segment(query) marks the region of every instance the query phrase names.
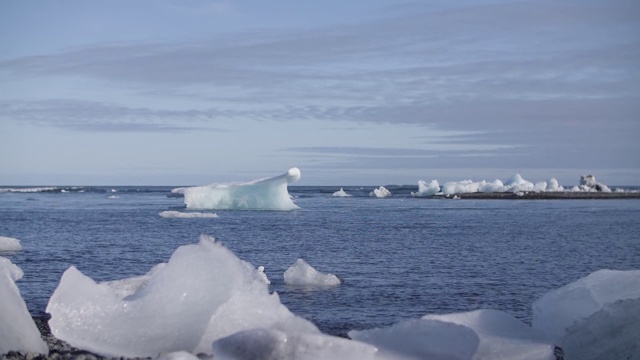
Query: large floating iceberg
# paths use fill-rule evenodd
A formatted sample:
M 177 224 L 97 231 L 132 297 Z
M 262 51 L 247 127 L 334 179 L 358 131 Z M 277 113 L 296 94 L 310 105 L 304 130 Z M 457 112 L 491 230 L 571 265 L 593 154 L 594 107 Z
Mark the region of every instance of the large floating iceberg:
M 40 334 L 15 283 L 18 280 L 22 278 L 23 274 L 22 270 L 8 259 L 0 256 L 0 355 L 8 353 L 10 351 L 31 352 L 48 354 L 48 348 L 40 336 Z
M 301 176 L 300 170 L 295 167 L 290 169 L 285 173 L 278 176 L 241 183 L 215 184 L 205 186 L 187 187 L 173 189 L 171 193 L 184 195 L 184 202 L 187 208 L 194 209 L 235 209 L 258 210 L 289 210 L 299 208 L 292 200 L 287 189 L 288 184 L 299 180 Z
M 280 303 L 278 294 L 269 294 L 267 286 L 260 278 L 253 266 L 239 259 L 230 251 L 209 237 L 203 235 L 198 245 L 186 245 L 178 248 L 167 263 L 158 267 L 145 276 L 122 282 L 97 284 L 74 267 L 69 268 L 64 274 L 47 307 L 47 312 L 51 314 L 49 325 L 54 336 L 76 347 L 106 356 L 143 357 L 179 351 L 188 351 L 195 354 L 202 352 L 212 354 L 212 342 L 238 332 L 254 328 L 272 329 L 287 333 L 306 334 L 319 334 L 319 330 L 311 323 L 294 315 Z

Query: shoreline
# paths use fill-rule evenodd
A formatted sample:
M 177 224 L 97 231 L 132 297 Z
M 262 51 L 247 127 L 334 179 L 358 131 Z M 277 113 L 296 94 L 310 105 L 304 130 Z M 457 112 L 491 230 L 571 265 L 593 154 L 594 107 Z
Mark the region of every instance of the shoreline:
M 477 192 L 473 193 L 464 193 L 448 195 L 439 195 L 427 196 L 423 198 L 451 199 L 455 198 L 464 199 L 487 200 L 585 200 L 628 199 L 640 199 L 640 192 L 551 192 L 539 192 L 517 193 L 509 192 L 499 193 L 495 192 L 491 193 L 486 193 Z

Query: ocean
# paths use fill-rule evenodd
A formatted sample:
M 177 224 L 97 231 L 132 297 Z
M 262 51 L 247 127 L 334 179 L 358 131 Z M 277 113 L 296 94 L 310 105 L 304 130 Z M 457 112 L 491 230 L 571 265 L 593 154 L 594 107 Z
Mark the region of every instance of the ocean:
M 541 295 L 600 269 L 640 270 L 640 203 L 637 199 L 589 200 L 489 200 L 413 198 L 411 194 L 418 186 L 387 186 L 393 196 L 386 198 L 374 198 L 367 196 L 374 187 L 347 186 L 343 189 L 353 197 L 331 197 L 340 187 L 289 186 L 289 192 L 300 209 L 288 211 L 202 210 L 198 212 L 216 214 L 215 218 L 166 218 L 159 215 L 163 211 L 188 212 L 181 198 L 170 192 L 173 187 L 104 186 L 100 187 L 59 187 L 34 189 L 30 192 L 0 190 L 0 236 L 20 238 L 23 250 L 2 254 L 22 269 L 25 277 L 16 283 L 32 315 L 41 316 L 64 271 L 72 265 L 96 281 L 114 280 L 145 274 L 156 264 L 167 261 L 175 249 L 181 245 L 197 243 L 201 234 L 211 235 L 240 257 L 256 266 L 262 265 L 271 282 L 270 290 L 278 293 L 283 304 L 296 314 L 310 320 L 326 333 L 343 336 L 350 330 L 384 326 L 425 315 L 484 309 L 503 310 L 530 325 L 533 302 Z M 283 272 L 301 257 L 319 271 L 335 274 L 343 281 L 342 285 L 330 288 L 303 288 L 284 284 Z

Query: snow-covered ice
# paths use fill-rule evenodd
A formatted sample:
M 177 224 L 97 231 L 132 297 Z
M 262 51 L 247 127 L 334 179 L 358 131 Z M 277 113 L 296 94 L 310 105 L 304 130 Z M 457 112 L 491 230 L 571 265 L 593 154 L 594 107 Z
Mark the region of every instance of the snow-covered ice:
M 214 213 L 192 212 L 169 211 L 163 211 L 158 215 L 164 218 L 218 218 L 219 216 Z
M 52 315 L 49 324 L 53 335 L 77 347 L 106 356 L 143 357 L 185 350 L 195 354 L 200 352 L 212 353 L 211 343 L 239 331 L 255 328 L 277 329 L 286 333 L 320 333 L 314 324 L 294 315 L 280 302 L 277 293 L 269 294 L 267 285 L 261 280 L 256 270 L 252 265 L 237 258 L 232 252 L 209 237 L 203 235 L 198 244 L 181 246 L 173 254 L 168 262 L 151 273 L 149 279 L 138 279 L 137 284 L 144 284 L 129 291 L 119 292 L 106 283 L 98 284 L 73 267 L 66 270 L 46 309 Z
M 378 187 L 380 188 L 376 188 L 372 190 L 369 194 L 370 197 L 384 198 L 387 197 L 391 196 L 391 195 L 390 191 L 383 186 Z
M 289 210 L 299 208 L 291 199 L 287 188 L 288 184 L 299 180 L 301 176 L 300 170 L 295 167 L 290 169 L 285 173 L 278 176 L 241 183 L 215 184 L 205 186 L 187 187 L 173 189 L 172 193 L 183 194 L 186 207 L 192 209 L 234 209 L 257 210 Z
M 335 197 L 348 197 L 352 196 L 343 190 L 343 188 L 340 188 L 340 190 L 333 193 L 332 196 Z
M 428 184 L 427 185 L 425 181 L 419 179 L 418 184 L 418 192 L 412 192 L 411 195 L 415 197 L 421 197 L 432 196 L 436 194 L 440 191 L 440 186 L 438 181 L 437 180 L 433 180 Z
M 7 252 L 18 251 L 22 250 L 22 247 L 19 240 L 14 238 L 0 236 L 0 252 Z
M 341 284 L 340 278 L 333 274 L 326 274 L 318 271 L 302 259 L 298 258 L 295 263 L 284 272 L 284 282 L 289 285 L 308 286 L 336 286 Z
M 533 303 L 532 326 L 549 334 L 555 341 L 560 342 L 566 333 L 566 329 L 577 321 L 588 317 L 601 310 L 606 305 L 619 300 L 640 298 L 640 270 L 620 271 L 603 269 L 557 289 L 549 291 Z
M 23 274 L 22 270 L 8 259 L 0 256 L 0 355 L 8 353 L 9 351 L 32 352 L 44 354 L 48 354 L 48 348 L 42 339 L 39 332 L 15 283 L 18 280 L 22 278 Z
M 385 328 L 349 332 L 349 336 L 353 339 L 369 343 L 379 348 L 380 358 L 391 359 L 460 359 L 477 360 L 481 359 L 504 360 L 554 360 L 554 346 L 550 339 L 543 333 L 530 327 L 508 314 L 501 311 L 484 309 L 468 312 L 439 315 L 428 315 L 418 319 L 404 321 Z

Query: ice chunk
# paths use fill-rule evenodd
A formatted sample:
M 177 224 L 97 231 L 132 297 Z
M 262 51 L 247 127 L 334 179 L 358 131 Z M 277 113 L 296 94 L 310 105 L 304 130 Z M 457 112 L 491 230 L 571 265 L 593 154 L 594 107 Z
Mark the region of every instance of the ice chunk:
M 502 192 L 506 192 L 507 190 L 502 181 L 498 179 L 497 179 L 492 182 L 482 181 L 480 182 L 479 191 L 485 193 Z
M 383 186 L 378 187 L 380 188 L 373 189 L 369 194 L 370 197 L 384 198 L 390 196 L 392 196 L 391 195 L 390 191 Z
M 390 358 L 413 359 L 451 359 L 534 360 L 554 360 L 554 345 L 544 334 L 530 327 L 506 313 L 495 310 L 477 310 L 469 312 L 440 315 L 428 315 L 418 320 L 410 320 L 399 323 L 387 328 L 348 332 L 351 338 L 369 343 L 379 348 L 381 354 L 385 354 Z
M 19 240 L 14 238 L 0 236 L 0 252 L 9 252 L 22 250 L 22 247 Z
M 578 321 L 568 328 L 565 335 L 560 344 L 567 359 L 593 360 L 602 359 L 619 359 L 636 360 L 640 359 L 640 299 L 627 299 L 608 304 L 598 311 L 587 318 Z
M 310 286 L 334 286 L 342 284 L 340 280 L 335 274 L 326 274 L 318 271 L 302 259 L 298 258 L 294 264 L 285 271 L 284 276 L 284 282 L 289 285 Z
M 214 358 L 226 360 L 240 360 L 249 359 L 262 360 L 321 360 L 325 359 L 358 360 L 374 359 L 377 352 L 376 348 L 367 344 L 337 337 L 321 334 L 291 333 L 287 334 L 281 331 L 258 328 L 237 333 L 217 341 L 213 344 Z
M 508 191 L 516 193 L 517 192 L 524 192 L 533 191 L 535 186 L 534 184 L 522 178 L 521 174 L 516 174 L 511 177 L 504 182 L 504 186 L 508 189 Z
M 219 216 L 214 213 L 192 212 L 167 211 L 164 211 L 159 213 L 160 216 L 164 218 L 218 218 Z
M 532 326 L 548 333 L 555 341 L 559 342 L 565 334 L 565 330 L 576 321 L 590 316 L 601 309 L 607 304 L 620 300 L 640 298 L 640 270 L 625 271 L 607 270 L 599 270 L 574 282 L 557 289 L 548 292 L 533 303 L 533 309 Z
M 433 180 L 428 184 L 426 184 L 424 180 L 419 180 L 418 183 L 418 192 L 412 192 L 411 195 L 415 197 L 421 197 L 432 196 L 439 192 L 440 190 L 440 186 L 438 181 L 437 180 Z
M 582 175 L 580 181 L 580 188 L 585 191 L 611 192 L 611 189 L 607 185 L 600 183 L 595 180 L 595 176 L 591 175 Z
M 38 330 L 15 283 L 18 280 L 22 278 L 23 274 L 22 270 L 8 259 L 0 256 L 0 355 L 8 353 L 9 351 L 32 352 L 44 354 L 48 354 L 48 348 L 42 339 Z
M 559 191 L 564 191 L 564 189 L 563 187 L 559 185 L 558 180 L 555 178 L 550 178 L 547 185 L 546 191 L 554 192 Z
M 179 188 L 173 189 L 172 193 L 183 194 L 186 207 L 192 209 L 230 209 L 275 210 L 289 210 L 298 208 L 290 198 L 287 188 L 288 184 L 299 180 L 301 176 L 300 170 L 295 167 L 290 169 L 286 173 L 274 177 L 261 179 L 243 183 L 217 184 L 202 186 Z
M 448 182 L 444 184 L 442 188 L 442 192 L 446 195 L 450 195 L 462 193 L 471 193 L 478 192 L 480 187 L 480 183 L 476 183 L 471 180 L 465 180 L 458 182 Z
M 352 196 L 344 191 L 343 188 L 340 188 L 340 190 L 333 193 L 332 196 L 335 197 L 348 197 Z
M 266 284 L 268 285 L 271 284 L 271 283 L 267 276 L 264 272 L 264 266 L 259 266 L 257 269 L 258 275 L 261 280 Z
M 212 353 L 211 344 L 220 337 L 229 335 L 234 332 L 258 326 L 267 328 L 272 326 L 282 331 L 319 332 L 314 325 L 290 313 L 279 301 L 276 294 L 270 295 L 266 284 L 261 280 L 253 266 L 239 259 L 230 251 L 209 237 L 203 236 L 198 244 L 181 246 L 173 254 L 167 264 L 156 269 L 142 285 L 130 292 L 114 290 L 113 286 L 106 283 L 97 284 L 72 266 L 65 272 L 47 307 L 47 312 L 51 313 L 50 328 L 54 335 L 76 347 L 107 356 L 143 357 L 178 351 L 201 352 Z
M 176 351 L 178 352 L 173 352 L 165 354 L 162 354 L 154 359 L 155 360 L 199 360 L 201 359 L 197 356 L 193 354 L 186 351 Z

